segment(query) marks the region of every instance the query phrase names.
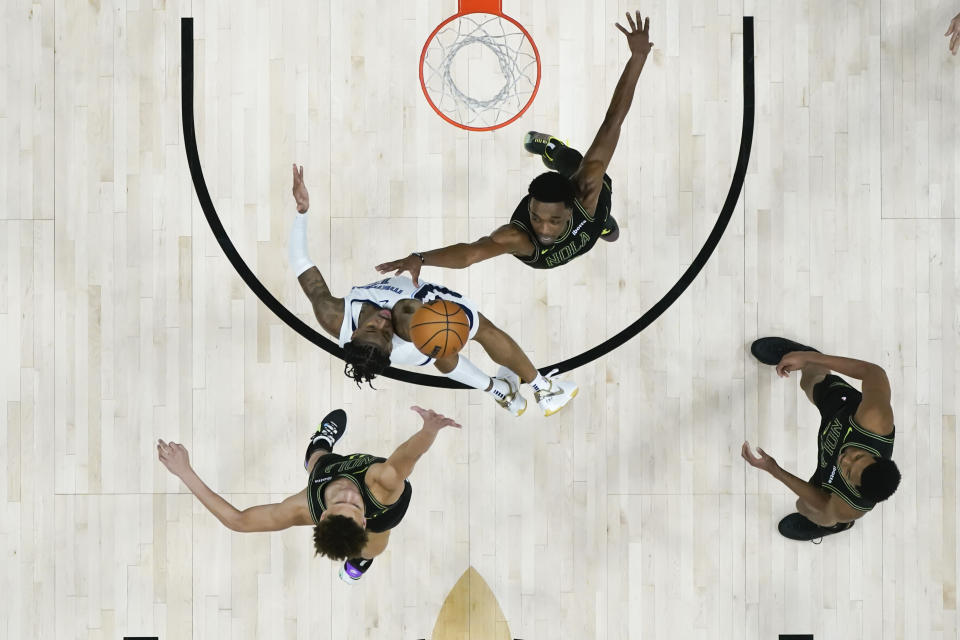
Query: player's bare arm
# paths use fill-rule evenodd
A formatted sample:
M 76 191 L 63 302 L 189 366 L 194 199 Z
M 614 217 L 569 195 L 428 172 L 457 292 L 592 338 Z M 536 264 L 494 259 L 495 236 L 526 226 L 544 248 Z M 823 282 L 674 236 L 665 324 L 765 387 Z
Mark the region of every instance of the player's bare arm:
M 303 179 L 303 167 L 293 164 L 293 186 L 292 191 L 297 207 L 298 215 L 291 230 L 289 251 L 291 268 L 297 273 L 299 283 L 310 301 L 319 324 L 330 334 L 336 336 L 342 323 L 344 303 L 342 298 L 333 297 L 320 271 L 308 258 L 306 244 L 306 214 L 309 208 L 309 195 Z
M 744 442 L 741 448 L 741 455 L 746 462 L 752 466 L 767 472 L 784 484 L 800 498 L 810 509 L 814 513 L 821 517 L 827 513 L 828 505 L 831 497 L 828 493 L 801 479 L 780 467 L 776 460 L 761 448 L 757 447 L 757 456 L 752 453 L 748 442 Z
M 605 118 L 598 131 L 579 168 L 572 177 L 578 188 L 580 200 L 587 211 L 592 214 L 595 210 L 602 185 L 602 180 L 618 143 L 622 124 L 632 104 L 637 82 L 653 44 L 649 39 L 649 16 L 642 23 L 639 11 L 636 11 L 636 22 L 631 14 L 626 13 L 629 31 L 617 22 L 616 27 L 625 35 L 632 54 L 620 77 Z
M 411 474 L 418 460 L 433 444 L 439 431 L 446 427 L 462 428 L 462 426 L 453 420 L 434 411 L 424 409 L 418 406 L 412 406 L 411 409 L 420 415 L 423 420 L 421 429 L 395 450 L 385 462 L 371 467 L 367 478 L 385 491 L 388 503 L 399 498 L 403 491 L 405 481 Z
M 862 380 L 862 400 L 854 416 L 858 424 L 871 431 L 880 435 L 889 435 L 894 429 L 894 418 L 891 403 L 891 392 L 888 378 L 883 368 L 873 363 L 861 360 L 824 354 L 813 351 L 797 351 L 786 354 L 777 366 L 777 374 L 784 378 L 792 371 L 799 370 L 811 364 L 827 368 L 839 374 Z
M 297 278 L 301 287 L 311 303 L 316 318 L 325 331 L 334 336 L 338 336 L 340 327 L 343 321 L 344 305 L 343 299 L 335 297 L 331 294 L 325 280 L 317 267 L 313 266 Z
M 483 237 L 471 243 L 460 243 L 424 252 L 413 253 L 404 258 L 380 264 L 375 267 L 380 274 L 392 273 L 397 276 L 404 272 L 409 272 L 415 285 L 419 286 L 419 277 L 422 266 L 435 266 L 444 268 L 461 269 L 482 261 L 504 254 L 527 256 L 531 255 L 535 249 L 528 236 L 515 226 L 508 223 L 496 229 L 491 235 Z
M 187 449 L 181 444 L 173 442 L 167 443 L 160 439 L 157 444 L 158 458 L 172 474 L 178 477 L 213 515 L 231 530 L 248 532 L 257 531 L 276 531 L 299 525 L 308 525 L 312 523 L 307 505 L 306 490 L 287 498 L 280 503 L 255 506 L 244 510 L 239 510 L 205 484 L 191 467 Z

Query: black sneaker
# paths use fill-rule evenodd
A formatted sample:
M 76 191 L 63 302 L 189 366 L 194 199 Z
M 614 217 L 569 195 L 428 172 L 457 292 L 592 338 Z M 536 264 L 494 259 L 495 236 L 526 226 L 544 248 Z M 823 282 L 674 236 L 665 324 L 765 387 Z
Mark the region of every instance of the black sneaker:
M 764 337 L 754 341 L 751 346 L 751 351 L 755 358 L 764 364 L 777 366 L 785 354 L 795 351 L 809 351 L 820 352 L 816 349 L 781 337 Z
M 306 452 L 304 465 L 307 469 L 307 464 L 311 456 L 318 450 L 324 449 L 328 451 L 332 451 L 335 444 L 345 432 L 347 421 L 347 417 L 344 409 L 338 409 L 329 413 L 325 416 L 312 437 Z
M 553 152 L 557 146 L 563 146 L 564 143 L 558 139 L 548 134 L 541 133 L 534 131 L 529 131 L 524 138 L 524 148 L 530 153 L 541 156 L 544 165 L 552 171 L 557 171 L 553 156 Z
M 818 525 L 799 513 L 792 513 L 781 520 L 778 525 L 779 533 L 787 538 L 800 541 L 809 541 L 819 544 L 822 537 L 848 530 L 853 526 L 855 522 L 841 523 L 832 527 L 823 527 Z

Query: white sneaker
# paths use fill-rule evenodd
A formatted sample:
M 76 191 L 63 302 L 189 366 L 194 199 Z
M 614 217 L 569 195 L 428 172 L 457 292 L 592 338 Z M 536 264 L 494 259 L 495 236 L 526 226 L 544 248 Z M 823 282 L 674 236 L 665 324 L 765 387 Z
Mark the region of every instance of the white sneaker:
M 340 579 L 349 584 L 353 584 L 362 579 L 363 571 L 355 567 L 347 559 L 341 567 L 339 571 L 339 575 Z
M 535 390 L 534 394 L 536 400 L 543 411 L 545 416 L 550 416 L 558 412 L 576 396 L 578 392 L 578 386 L 571 381 L 563 381 L 552 378 L 549 374 L 546 377 L 551 384 L 550 388 L 540 391 Z
M 505 366 L 500 366 L 496 379 L 506 382 L 510 389 L 510 393 L 502 400 L 494 396 L 495 401 L 502 407 L 508 410 L 513 416 L 518 417 L 522 415 L 526 409 L 527 401 L 519 391 L 520 383 L 519 376 Z

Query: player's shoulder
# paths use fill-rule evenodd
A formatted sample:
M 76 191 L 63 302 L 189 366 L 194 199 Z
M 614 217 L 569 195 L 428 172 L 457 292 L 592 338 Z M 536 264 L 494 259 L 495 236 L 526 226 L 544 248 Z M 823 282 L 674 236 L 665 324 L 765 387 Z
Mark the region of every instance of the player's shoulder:
M 490 235 L 490 239 L 495 243 L 503 247 L 510 253 L 529 254 L 535 249 L 530 238 L 530 232 L 511 222 L 498 227 Z
M 826 513 L 839 522 L 845 522 L 857 519 L 869 512 L 869 510 L 857 509 L 852 506 L 839 495 L 835 494 L 831 494 L 827 504 Z

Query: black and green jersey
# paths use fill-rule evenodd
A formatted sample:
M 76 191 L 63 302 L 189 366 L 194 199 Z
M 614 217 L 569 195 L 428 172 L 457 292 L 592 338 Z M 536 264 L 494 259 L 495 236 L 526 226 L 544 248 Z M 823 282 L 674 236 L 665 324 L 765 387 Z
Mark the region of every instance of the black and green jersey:
M 853 446 L 863 449 L 877 457 L 889 459 L 892 455 L 895 431 L 885 437 L 871 432 L 858 424 L 853 416 L 860 402 L 847 405 L 842 411 L 823 423 L 818 438 L 818 466 L 812 481 L 816 486 L 840 496 L 843 501 L 856 510 L 866 512 L 874 507 L 875 503 L 864 498 L 855 487 L 843 477 L 837 466 L 838 457 L 849 447 Z M 848 386 L 840 381 L 831 384 Z M 859 395 L 857 390 L 850 388 L 854 394 Z
M 309 478 L 308 491 L 308 504 L 313 521 L 317 525 L 326 506 L 323 495 L 328 483 L 341 478 L 345 478 L 353 482 L 361 493 L 364 505 L 368 531 L 377 532 L 386 531 L 399 523 L 407 509 L 412 493 L 412 488 L 409 482 L 405 482 L 405 487 L 402 495 L 395 503 L 388 505 L 381 504 L 370 491 L 365 481 L 366 474 L 372 465 L 385 462 L 386 458 L 363 454 L 351 454 L 346 456 L 330 453 L 321 457 L 314 466 Z
M 533 229 L 530 217 L 529 205 L 531 196 L 527 195 L 520 201 L 509 222 L 525 232 L 536 250 L 531 256 L 515 256 L 527 265 L 537 269 L 548 269 L 560 266 L 587 252 L 596 244 L 608 223 L 610 213 L 612 192 L 612 182 L 606 174 L 603 179 L 603 187 L 599 196 L 597 206 L 593 216 L 589 215 L 579 200 L 575 200 L 571 219 L 565 231 L 554 244 L 544 248 L 540 244 Z

